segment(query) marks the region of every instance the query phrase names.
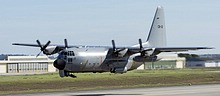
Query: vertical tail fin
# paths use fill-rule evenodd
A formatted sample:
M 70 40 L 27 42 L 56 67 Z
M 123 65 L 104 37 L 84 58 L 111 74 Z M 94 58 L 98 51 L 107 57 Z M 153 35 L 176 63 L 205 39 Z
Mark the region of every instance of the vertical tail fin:
M 164 12 L 163 7 L 159 6 L 158 6 L 156 10 L 156 11 L 151 27 L 147 40 L 147 43 L 146 43 L 148 47 L 165 47 L 166 45 L 166 36 L 165 23 Z

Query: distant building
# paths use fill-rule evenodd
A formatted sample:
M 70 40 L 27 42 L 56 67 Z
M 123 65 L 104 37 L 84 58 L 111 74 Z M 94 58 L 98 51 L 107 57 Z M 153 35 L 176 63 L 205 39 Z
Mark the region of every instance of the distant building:
M 192 67 L 205 67 L 205 63 L 206 61 L 202 59 L 196 58 L 187 58 L 186 65 L 186 67 L 189 67 L 187 68 Z
M 55 59 L 51 59 L 46 56 L 37 56 L 39 57 L 33 56 L 13 56 L 1 55 L 0 58 L 1 59 L 0 62 L 0 73 L 15 73 L 28 72 L 26 73 L 31 72 L 55 72 L 57 68 L 53 67 L 53 63 Z
M 159 54 L 158 57 L 161 58 L 159 61 L 153 62 L 147 62 L 138 68 L 139 69 L 168 69 L 181 68 L 185 68 L 186 60 L 184 57 L 178 57 L 178 54 Z
M 204 67 L 220 67 L 220 54 L 205 54 L 201 55 L 191 54 L 181 54 L 187 56 L 185 57 L 179 57 L 178 54 L 159 54 L 158 56 L 163 59 L 160 60 L 155 62 L 147 62 L 138 68 L 139 69 L 166 69 L 183 68 L 192 68 L 199 67 L 197 68 Z
M 186 67 L 190 68 L 191 67 L 220 67 L 220 59 L 212 58 L 188 58 L 186 62 Z

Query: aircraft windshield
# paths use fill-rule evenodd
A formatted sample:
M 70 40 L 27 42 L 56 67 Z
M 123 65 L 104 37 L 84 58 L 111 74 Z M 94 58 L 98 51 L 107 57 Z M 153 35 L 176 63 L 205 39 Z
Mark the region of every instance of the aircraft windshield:
M 74 52 L 73 51 L 69 51 L 65 52 L 67 51 L 63 51 L 59 54 L 66 56 L 75 56 Z

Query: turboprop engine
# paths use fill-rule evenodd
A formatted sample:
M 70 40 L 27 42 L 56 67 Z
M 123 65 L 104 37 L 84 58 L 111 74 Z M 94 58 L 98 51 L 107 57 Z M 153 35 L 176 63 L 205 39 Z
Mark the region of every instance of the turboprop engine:
M 53 64 L 55 68 L 60 69 L 58 70 L 63 70 L 65 68 L 66 62 L 62 59 L 56 59 Z
M 49 41 L 44 45 L 41 44 L 39 40 L 36 40 L 37 43 L 40 48 L 40 50 L 41 50 L 39 54 L 37 54 L 37 58 L 41 53 L 42 52 L 46 55 L 51 55 L 57 53 L 62 50 L 63 50 L 63 49 L 56 47 L 58 46 L 54 46 L 48 45 L 52 42 Z
M 63 59 L 63 55 L 65 55 L 65 53 L 67 54 L 66 52 L 63 51 L 63 52 L 62 52 L 59 54 L 62 58 L 59 58 L 59 55 L 58 58 L 56 59 L 53 64 L 55 68 L 56 67 L 57 69 L 62 70 L 65 68 L 66 65 L 66 61 Z M 67 39 L 64 39 L 65 49 L 67 49 L 68 47 Z M 55 52 L 55 51 L 60 50 L 56 47 L 53 49 L 53 47 L 50 48 L 53 49 L 53 52 Z M 64 53 L 63 52 L 64 52 Z
M 59 52 L 61 50 L 57 50 L 60 49 L 56 46 L 48 46 L 48 48 L 47 46 L 43 52 L 44 54 L 51 55 Z
M 125 73 L 126 73 L 128 69 L 126 68 L 128 67 L 118 67 L 120 68 L 115 68 L 110 72 L 113 73 L 122 73 L 120 74 Z

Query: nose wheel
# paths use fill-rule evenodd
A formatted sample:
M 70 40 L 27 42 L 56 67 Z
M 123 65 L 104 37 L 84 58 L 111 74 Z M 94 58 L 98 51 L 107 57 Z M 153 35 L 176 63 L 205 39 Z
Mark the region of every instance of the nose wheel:
M 72 74 L 68 75 L 73 78 L 77 78 L 78 77 Z
M 65 76 L 68 77 L 77 78 L 77 76 L 73 75 L 73 73 L 65 71 Z

